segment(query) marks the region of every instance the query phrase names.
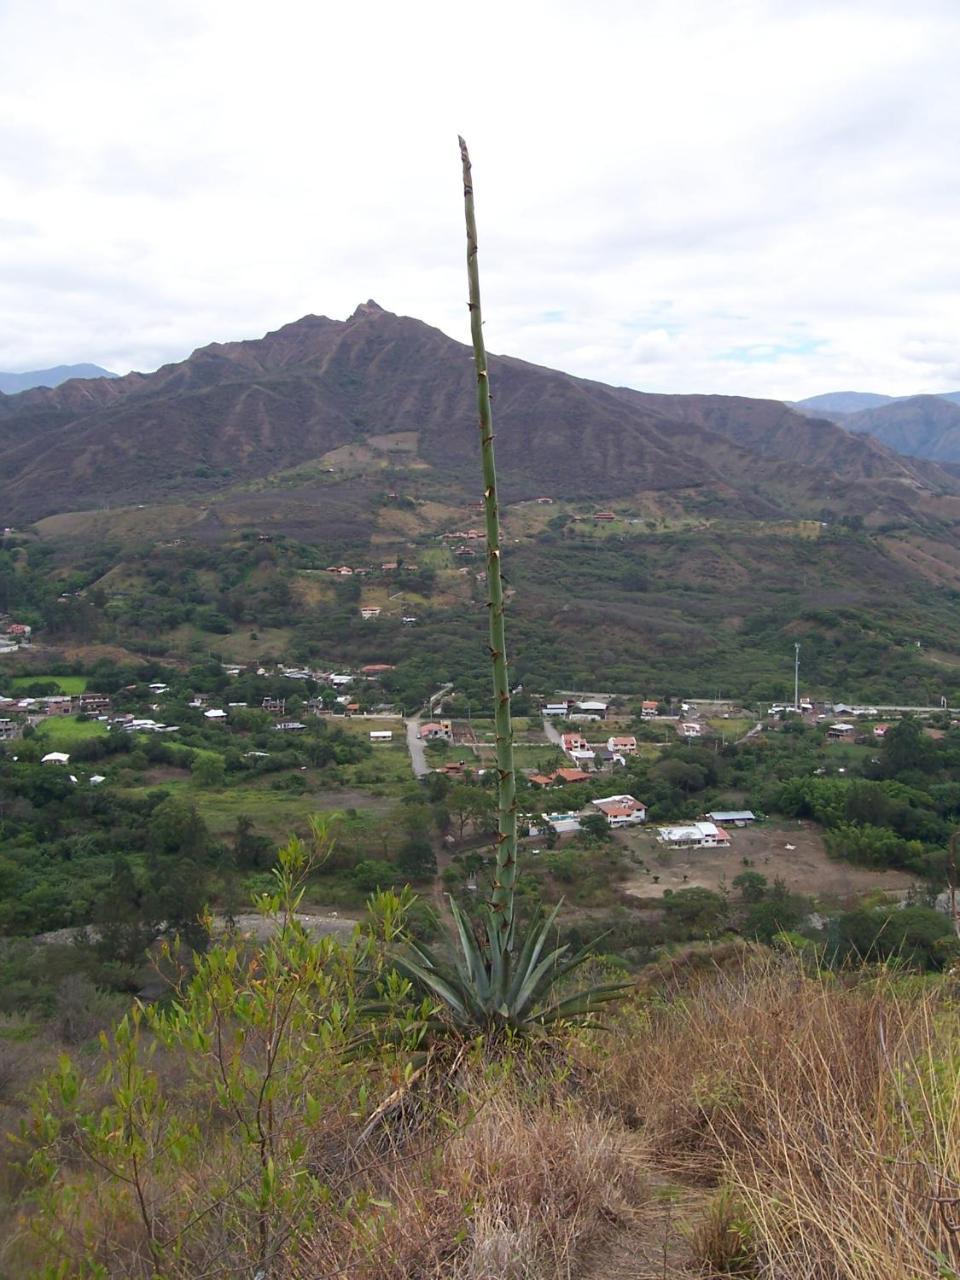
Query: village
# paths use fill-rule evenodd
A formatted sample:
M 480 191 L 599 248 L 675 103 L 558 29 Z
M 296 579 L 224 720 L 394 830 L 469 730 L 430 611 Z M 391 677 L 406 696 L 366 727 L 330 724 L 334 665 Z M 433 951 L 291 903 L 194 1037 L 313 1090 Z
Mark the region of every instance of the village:
M 143 739 L 160 735 L 177 741 L 183 717 L 168 714 L 177 705 L 208 730 L 220 730 L 242 747 L 250 709 L 268 719 L 275 734 L 295 738 L 306 734 L 312 716 L 360 729 L 375 752 L 389 749 L 398 768 L 403 757 L 414 779 L 438 773 L 450 781 L 482 781 L 495 766 L 493 722 L 449 715 L 445 709 L 456 704 L 456 690 L 445 685 L 414 715 L 393 705 L 380 682 L 394 667 L 384 661 L 336 670 L 307 666 L 221 663 L 225 688 L 217 694 L 154 681 L 143 687 L 128 686 L 114 695 L 94 690 L 80 677 L 19 676 L 5 683 L 0 672 L 0 741 L 15 743 L 26 731 L 41 732 L 51 748 L 40 756 L 40 764 L 67 769 L 71 781 L 100 787 L 106 780 L 104 773 L 79 770 L 71 761 L 70 740 L 95 730 Z M 559 692 L 533 699 L 532 714 L 515 719 L 517 771 L 525 781 L 520 825 L 526 839 L 562 842 L 602 822 L 612 831 L 644 831 L 644 840 L 632 856 L 641 861 L 646 850 L 730 850 L 740 833 L 764 818 L 749 807 L 720 807 L 648 825 L 648 803 L 628 785 L 630 761 L 656 758 L 666 744 L 682 742 L 714 750 L 767 733 L 794 717 L 821 730 L 823 743 L 860 749 L 880 744 L 894 718 L 886 709 L 797 698 L 797 704 L 747 708 L 732 700 L 664 700 L 652 697 Z M 232 685 L 255 678 L 278 686 L 255 701 L 231 694 Z M 3 634 L 18 647 L 30 647 L 29 627 L 6 619 Z M 244 752 L 252 762 L 271 757 L 262 740 Z M 945 729 L 927 726 L 925 734 L 942 738 Z

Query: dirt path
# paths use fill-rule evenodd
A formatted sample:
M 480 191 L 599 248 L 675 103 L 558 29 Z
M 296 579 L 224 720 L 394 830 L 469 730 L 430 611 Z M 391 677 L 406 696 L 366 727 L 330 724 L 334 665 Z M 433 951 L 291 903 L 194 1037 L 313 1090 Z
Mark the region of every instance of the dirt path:
M 634 1219 L 592 1253 L 576 1273 L 576 1280 L 688 1280 L 704 1274 L 693 1255 L 688 1239 L 688 1231 L 701 1214 L 708 1195 L 702 1189 L 686 1188 L 664 1184 L 654 1188 L 648 1202 L 637 1209 Z

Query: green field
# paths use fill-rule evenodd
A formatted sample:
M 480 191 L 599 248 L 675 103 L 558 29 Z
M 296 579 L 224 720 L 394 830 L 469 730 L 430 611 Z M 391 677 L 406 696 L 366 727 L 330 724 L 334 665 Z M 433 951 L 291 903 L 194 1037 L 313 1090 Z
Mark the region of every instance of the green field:
M 745 735 L 756 723 L 756 719 L 732 717 L 728 718 L 718 717 L 707 720 L 709 727 L 726 742 L 736 741 Z
M 346 719 L 336 725 L 345 732 L 369 742 L 369 733 L 373 731 L 390 730 L 394 736 L 390 743 L 372 744 L 372 755 L 359 763 L 341 766 L 344 778 L 348 785 L 385 787 L 393 793 L 412 780 L 413 774 L 406 742 L 405 727 L 401 720 L 391 719 Z
M 56 683 L 61 693 L 65 695 L 76 695 L 86 691 L 88 681 L 86 677 L 80 676 L 64 676 L 41 674 L 17 677 L 8 683 L 15 689 L 27 687 L 35 683 L 44 682 Z
M 74 716 L 52 716 L 37 727 L 37 734 L 53 747 L 67 747 L 71 744 L 108 734 L 107 724 L 97 720 L 81 720 Z
M 280 843 L 295 833 L 306 833 L 309 816 L 317 813 L 354 808 L 369 812 L 384 813 L 393 802 L 347 789 L 328 791 L 309 791 L 301 795 L 292 795 L 267 788 L 238 787 L 191 792 L 197 808 L 215 836 L 224 836 L 233 830 L 239 817 L 245 815 L 251 819 L 259 833 L 268 835 Z

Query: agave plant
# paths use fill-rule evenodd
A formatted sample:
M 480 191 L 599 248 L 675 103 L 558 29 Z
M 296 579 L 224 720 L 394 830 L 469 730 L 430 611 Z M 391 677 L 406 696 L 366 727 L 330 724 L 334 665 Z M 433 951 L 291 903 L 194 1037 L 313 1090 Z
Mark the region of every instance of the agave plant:
M 505 935 L 498 931 L 498 918 L 492 906 L 486 906 L 480 913 L 486 936 L 481 942 L 457 903 L 450 900 L 458 937 L 451 962 L 445 963 L 424 945 L 413 943 L 394 962 L 394 968 L 418 990 L 435 998 L 446 1021 L 465 1033 L 525 1033 L 561 1022 L 590 1022 L 601 1006 L 621 995 L 628 984 L 620 982 L 577 990 L 556 999 L 558 984 L 587 959 L 588 948 L 571 955 L 566 944 L 549 950 L 548 940 L 560 906 L 546 914 L 540 905 L 526 926 L 522 940 L 517 939 L 515 921 Z
M 394 969 L 411 983 L 414 991 L 437 1002 L 439 1020 L 430 1019 L 430 1028 L 452 1025 L 465 1034 L 529 1033 L 559 1022 L 592 1020 L 600 1007 L 624 992 L 630 983 L 612 983 L 557 996 L 557 985 L 587 959 L 587 949 L 571 955 L 566 944 L 550 948 L 549 941 L 559 907 L 548 914 L 539 906 L 521 934 L 514 911 L 517 870 L 517 808 L 501 564 L 501 539 L 489 374 L 482 328 L 472 170 L 466 143 L 460 138 L 465 207 L 470 317 L 476 375 L 485 507 L 490 654 L 492 665 L 496 735 L 498 826 L 494 882 L 490 901 L 480 912 L 479 930 L 474 928 L 453 899 L 450 904 L 457 933 L 445 939 L 445 947 L 455 958 L 448 964 L 427 947 L 411 942 L 394 959 Z

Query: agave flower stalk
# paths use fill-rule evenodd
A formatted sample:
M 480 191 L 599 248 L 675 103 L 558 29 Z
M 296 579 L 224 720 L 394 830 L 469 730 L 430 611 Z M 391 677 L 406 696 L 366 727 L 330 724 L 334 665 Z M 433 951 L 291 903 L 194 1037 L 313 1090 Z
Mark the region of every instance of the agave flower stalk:
M 466 224 L 470 322 L 476 373 L 486 532 L 489 632 L 489 644 L 494 688 L 498 798 L 498 826 L 496 868 L 491 904 L 497 937 L 490 940 L 493 947 L 504 947 L 511 933 L 517 866 L 517 811 L 508 665 L 506 653 L 500 524 L 489 372 L 483 335 L 478 262 L 478 248 L 471 166 L 466 142 L 460 137 Z

